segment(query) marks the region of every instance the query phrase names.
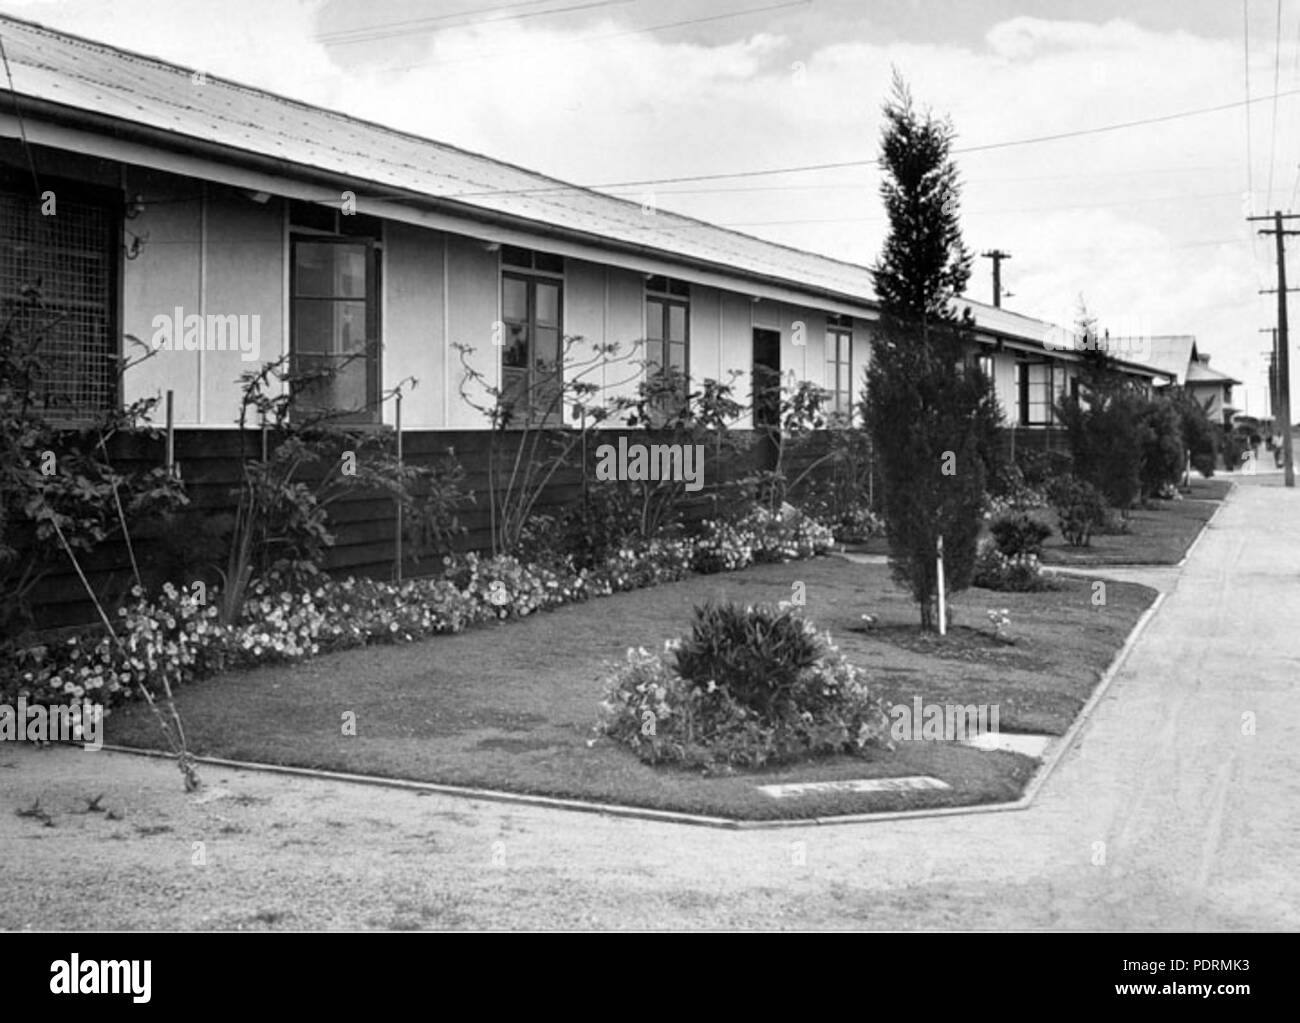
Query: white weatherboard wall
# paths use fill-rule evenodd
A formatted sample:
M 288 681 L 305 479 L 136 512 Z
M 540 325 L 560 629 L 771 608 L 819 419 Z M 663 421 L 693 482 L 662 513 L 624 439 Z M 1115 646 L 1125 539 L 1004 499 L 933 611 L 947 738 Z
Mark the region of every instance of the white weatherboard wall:
M 397 222 L 385 224 L 384 306 L 383 329 L 383 386 L 386 392 L 408 377 L 416 377 L 416 386 L 404 385 L 402 411 L 403 429 L 424 429 L 444 426 L 447 401 L 444 385 L 450 353 L 444 335 L 444 311 L 443 273 L 444 235 Z M 395 423 L 396 405 L 392 398 L 384 402 L 384 422 Z
M 279 359 L 286 353 L 283 293 L 285 264 L 283 207 L 273 200 L 260 205 L 240 196 L 225 193 L 210 197 L 206 202 L 205 244 L 203 270 L 203 315 L 259 316 L 260 320 L 260 359 L 247 362 L 238 351 L 209 351 L 202 354 L 204 401 L 203 422 L 234 423 L 238 414 L 242 391 L 239 379 L 242 373 L 260 368 L 262 363 Z M 194 353 L 175 353 L 193 358 Z
M 644 375 L 637 364 L 645 359 L 644 341 L 645 333 L 645 277 L 634 271 L 610 267 L 608 271 L 608 302 L 606 317 L 606 342 L 619 344 L 619 353 L 606 370 L 604 397 L 609 400 L 619 396 L 636 396 L 638 383 Z
M 130 193 L 148 195 L 148 203 L 139 215 L 126 221 L 126 229 L 141 239 L 139 255 L 123 262 L 123 331 L 150 346 L 156 332 L 155 318 L 162 315 L 174 322 L 178 306 L 182 316 L 229 316 L 259 318 L 257 359 L 245 359 L 240 351 L 157 350 L 125 373 L 125 401 L 174 393 L 174 421 L 179 425 L 234 425 L 238 416 L 242 391 L 239 376 L 283 355 L 285 340 L 283 285 L 285 263 L 283 206 L 275 200 L 261 205 L 237 194 L 181 178 L 133 170 L 128 185 Z M 140 358 L 147 349 L 128 343 L 127 358 Z M 172 323 L 175 340 L 184 323 Z
M 500 347 L 493 345 L 493 333 L 500 319 L 500 258 L 498 252 L 490 251 L 482 242 L 456 235 L 447 235 L 446 301 L 447 305 L 447 354 L 448 374 L 443 384 L 448 399 L 444 426 L 459 429 L 487 429 L 490 421 L 460 395 L 466 372 L 459 352 L 450 346 L 461 344 L 474 350 L 468 358 L 469 365 L 483 375 L 486 386 L 499 387 Z M 491 402 L 483 390 L 467 384 L 469 395 L 475 404 L 486 407 Z
M 178 304 L 188 311 L 198 310 L 200 285 L 199 262 L 202 204 L 196 196 L 197 183 L 141 172 L 132 175 L 131 188 L 150 197 L 150 204 L 136 218 L 127 221 L 127 231 L 146 240 L 135 259 L 123 261 L 123 334 L 137 338 L 145 347 L 125 342 L 125 356 L 130 360 L 143 359 L 124 374 L 124 399 L 128 404 L 143 398 L 165 395 L 168 388 L 174 392 L 174 416 L 176 424 L 191 425 L 201 422 L 199 392 L 201 368 L 196 353 L 161 351 L 142 359 L 154 335 L 154 315 L 173 315 Z
M 569 351 L 569 359 L 573 367 L 570 377 L 571 381 L 605 386 L 606 369 L 597 358 L 594 348 L 614 339 L 606 337 L 606 308 L 605 269 L 598 264 L 569 258 L 565 263 L 562 327 L 565 338 L 574 338 Z M 566 421 L 571 421 L 570 410 L 566 409 Z
M 730 292 L 721 292 L 721 346 L 722 382 L 731 384 L 735 400 L 748 406 L 751 402 L 752 394 L 751 380 L 752 356 L 753 304 L 749 297 Z M 736 426 L 752 427 L 752 413 Z M 732 379 L 731 370 L 740 370 L 740 375 Z

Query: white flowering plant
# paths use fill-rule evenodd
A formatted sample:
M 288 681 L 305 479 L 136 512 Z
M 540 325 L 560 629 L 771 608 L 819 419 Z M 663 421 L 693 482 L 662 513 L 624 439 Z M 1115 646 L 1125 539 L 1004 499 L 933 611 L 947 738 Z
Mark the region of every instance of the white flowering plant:
M 860 673 L 814 625 L 786 608 L 710 605 L 697 609 L 692 635 L 666 644 L 662 655 L 635 648 L 609 674 L 597 729 L 601 734 L 627 746 L 643 761 L 653 764 L 677 764 L 705 768 L 757 767 L 834 754 L 865 755 L 875 745 L 887 744 L 887 716 L 880 699 L 873 697 Z

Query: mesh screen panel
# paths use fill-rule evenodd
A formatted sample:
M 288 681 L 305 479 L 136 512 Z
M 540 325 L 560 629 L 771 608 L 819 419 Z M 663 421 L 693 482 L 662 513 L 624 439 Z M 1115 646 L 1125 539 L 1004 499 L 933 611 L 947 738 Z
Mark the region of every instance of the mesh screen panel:
M 70 423 L 85 422 L 117 402 L 117 351 L 112 309 L 114 221 L 109 209 L 58 196 L 55 215 L 41 215 L 41 204 L 30 195 L 0 190 L 0 315 L 19 336 L 39 339 L 40 377 L 36 385 L 47 417 Z M 40 298 L 39 307 L 23 300 L 24 288 L 36 288 Z

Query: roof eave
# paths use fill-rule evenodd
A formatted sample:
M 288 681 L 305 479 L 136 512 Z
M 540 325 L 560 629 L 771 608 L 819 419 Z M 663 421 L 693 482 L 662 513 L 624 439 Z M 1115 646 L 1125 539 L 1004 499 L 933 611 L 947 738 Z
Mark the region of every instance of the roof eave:
M 629 255 L 641 256 L 806 295 L 811 299 L 824 298 L 860 308 L 866 314 L 878 313 L 878 302 L 853 293 L 815 287 L 801 281 L 754 272 L 728 264 L 701 259 L 649 245 L 641 245 L 484 208 L 286 160 L 94 112 L 24 95 L 25 117 L 39 116 L 60 124 L 184 154 L 265 173 L 273 173 L 339 191 L 337 184 L 355 189 L 358 184 L 373 185 L 387 199 L 473 222 L 522 230 L 532 234 L 600 247 Z

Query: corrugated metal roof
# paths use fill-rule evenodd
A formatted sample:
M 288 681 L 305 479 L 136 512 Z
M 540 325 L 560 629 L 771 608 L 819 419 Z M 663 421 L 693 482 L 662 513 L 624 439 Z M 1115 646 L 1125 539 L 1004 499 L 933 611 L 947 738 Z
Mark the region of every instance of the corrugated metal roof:
M 468 208 L 525 219 L 787 281 L 793 285 L 872 302 L 872 282 L 867 268 L 779 245 L 666 211 L 644 214 L 641 205 L 575 186 L 477 154 L 210 76 L 202 86 L 192 83 L 193 70 L 65 34 L 29 22 L 0 16 L 15 92 L 186 137 L 337 174 L 362 182 L 448 199 Z
M 1210 367 L 1204 362 L 1191 362 L 1187 370 L 1186 383 L 1240 384 L 1240 381 Z
M 1185 383 L 1195 348 L 1195 337 L 1191 335 L 1165 335 L 1144 339 L 1148 349 L 1148 354 L 1142 362 L 1173 376 L 1179 385 Z

